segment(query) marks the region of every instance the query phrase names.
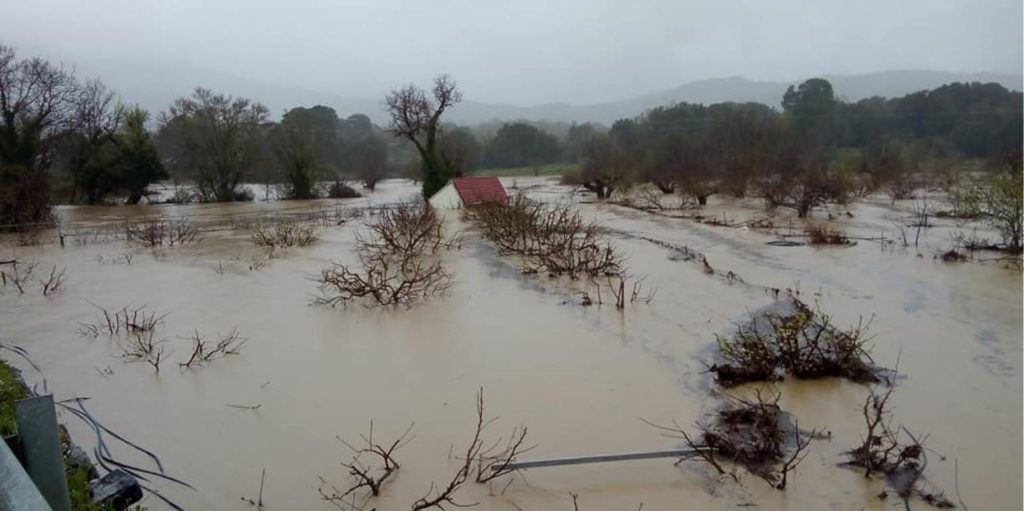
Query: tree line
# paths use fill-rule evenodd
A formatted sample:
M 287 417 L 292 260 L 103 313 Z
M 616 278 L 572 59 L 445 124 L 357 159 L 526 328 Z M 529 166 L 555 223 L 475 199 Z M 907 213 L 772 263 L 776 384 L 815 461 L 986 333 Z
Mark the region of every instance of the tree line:
M 111 193 L 118 193 L 137 203 L 150 183 L 167 175 L 146 125 L 150 115 L 140 108 L 120 104 L 109 90 L 98 80 L 81 81 L 68 69 L 39 58 L 19 59 L 13 48 L 0 44 L 0 225 L 36 224 L 50 220 L 51 186 L 51 169 L 62 169 L 69 180 L 62 200 L 70 202 L 94 202 Z
M 165 111 L 154 115 L 137 106 L 124 104 L 102 81 L 81 79 L 70 69 L 41 58 L 20 58 L 12 47 L 0 44 L 0 226 L 43 224 L 51 220 L 50 204 L 102 204 L 114 198 L 135 205 L 151 192 L 151 184 L 166 179 L 194 182 L 193 191 L 176 195 L 178 201 L 232 201 L 253 199 L 245 183 L 280 185 L 278 197 L 303 199 L 321 196 L 320 182 L 334 180 L 327 194 L 346 197 L 356 193 L 342 183 L 342 178 L 359 180 L 371 191 L 385 176 L 402 175 L 425 181 L 425 187 L 435 191 L 452 175 L 471 172 L 483 165 L 539 165 L 557 160 L 560 154 L 557 139 L 524 122 L 502 126 L 485 146 L 469 128 L 442 123 L 441 113 L 461 99 L 451 78 L 439 79 L 441 103 L 433 107 L 422 91 L 410 85 L 397 100 L 420 103 L 384 128 L 374 125 L 368 116 L 359 113 L 341 119 L 331 107 L 295 107 L 273 122 L 267 108 L 256 101 L 198 88 L 189 96 L 176 99 Z M 440 175 L 424 171 L 428 168 L 445 169 Z
M 871 98 L 851 103 L 837 97 L 827 79 L 812 79 L 787 90 L 781 102 L 781 112 L 759 103 L 678 104 L 655 108 L 634 118 L 617 120 L 605 134 L 592 130 L 584 136 L 581 173 L 571 178 L 603 198 L 639 182 L 652 183 L 666 193 L 679 192 L 703 205 L 712 194 L 724 193 L 740 197 L 750 194 L 762 198 L 769 207 L 785 206 L 795 208 L 801 217 L 826 202 L 841 202 L 882 189 L 897 199 L 908 198 L 915 188 L 940 181 L 950 182 L 964 168 L 1009 168 L 1019 173 L 1022 132 L 1022 95 L 995 84 L 955 83 L 897 98 Z
M 893 99 L 872 98 L 850 103 L 838 98 L 827 80 L 811 79 L 785 92 L 780 111 L 758 103 L 676 104 L 657 108 L 610 126 L 523 121 L 462 126 L 445 123 L 444 116 L 463 99 L 452 77 L 439 75 L 427 90 L 411 85 L 395 89 L 384 99 L 390 122 L 382 128 L 360 113 L 342 118 L 330 107 L 292 108 L 276 122 L 262 103 L 198 88 L 155 116 L 136 106 L 123 105 L 99 80 L 80 80 L 71 70 L 40 58 L 19 59 L 13 48 L 0 44 L 0 225 L 47 222 L 51 203 L 100 204 L 114 197 L 136 204 L 148 193 L 151 183 L 170 178 L 194 182 L 194 191 L 178 200 L 233 201 L 253 198 L 243 183 L 281 184 L 280 197 L 302 199 L 320 196 L 320 182 L 334 180 L 327 194 L 339 197 L 356 193 L 342 184 L 342 178 L 358 180 L 371 190 L 384 177 L 400 175 L 422 181 L 424 196 L 430 196 L 452 177 L 485 168 L 538 166 L 553 163 L 581 163 L 581 173 L 569 177 L 604 197 L 638 182 L 650 182 L 666 193 L 679 191 L 704 204 L 713 193 L 760 196 L 771 206 L 792 206 L 803 215 L 820 204 L 884 188 L 899 196 L 907 195 L 922 174 L 937 175 L 968 161 L 1003 161 L 1020 152 L 1022 134 L 1021 95 L 994 84 L 954 84 Z

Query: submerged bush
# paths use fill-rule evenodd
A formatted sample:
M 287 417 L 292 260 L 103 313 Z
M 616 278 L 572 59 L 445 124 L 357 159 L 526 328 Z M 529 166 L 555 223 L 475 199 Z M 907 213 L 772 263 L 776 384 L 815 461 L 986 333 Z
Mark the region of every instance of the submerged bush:
M 342 182 L 337 181 L 331 185 L 328 190 L 328 198 L 357 198 L 362 196 L 356 190 Z
M 1024 171 L 1018 168 L 1000 172 L 990 177 L 985 187 L 984 198 L 984 204 L 989 224 L 998 231 L 1006 248 L 1012 251 L 1019 252 L 1022 248 L 1022 226 L 1024 226 Z
M 0 226 L 0 230 L 24 230 L 37 228 L 36 224 L 50 224 L 53 220 L 53 215 L 49 203 L 50 189 L 45 176 L 42 172 L 30 168 L 11 165 L 0 165 Z
M 417 206 L 403 206 L 383 210 L 367 221 L 369 235 L 356 237 L 358 265 L 347 265 L 336 263 L 322 270 L 318 281 L 323 295 L 316 303 L 332 305 L 349 302 L 358 299 L 366 299 L 370 305 L 408 305 L 432 296 L 444 294 L 453 283 L 454 275 L 442 263 L 439 250 L 451 246 L 457 241 L 443 239 L 441 220 L 428 205 L 424 204 Z
M 815 226 L 805 229 L 805 233 L 808 237 L 809 243 L 813 245 L 847 245 L 851 244 L 850 240 L 842 233 L 828 227 L 821 227 Z
M 142 245 L 147 247 L 174 246 L 199 243 L 201 239 L 197 225 L 186 218 L 178 219 L 152 219 L 139 222 L 125 224 L 125 231 L 126 241 Z
M 709 368 L 724 387 L 754 381 L 778 380 L 785 373 L 802 378 L 843 377 L 859 383 L 878 382 L 877 369 L 872 365 L 866 345 L 871 339 L 864 324 L 841 331 L 834 326 L 830 316 L 812 309 L 798 299 L 790 299 L 791 310 L 786 312 L 774 310 L 757 314 L 747 325 L 740 325 L 732 336 L 718 338 L 720 360 Z
M 524 258 L 523 271 L 530 273 L 545 272 L 553 276 L 566 275 L 574 279 L 583 276 L 593 277 L 618 275 L 622 272 L 624 261 L 620 254 L 603 233 L 596 222 L 584 220 L 578 211 L 568 206 L 545 204 L 531 200 L 520 194 L 511 198 L 508 204 L 493 203 L 476 206 L 469 213 L 481 228 L 485 237 L 503 251 L 520 255 Z
M 688 432 L 674 422 L 670 427 L 647 422 L 661 431 L 663 436 L 682 440 L 690 452 L 683 455 L 679 460 L 696 459 L 708 463 L 722 475 L 729 475 L 739 482 L 736 472 L 725 468 L 725 461 L 741 466 L 751 473 L 762 478 L 779 490 L 787 488 L 788 475 L 805 457 L 811 440 L 818 437 L 816 431 L 804 431 L 799 428 L 794 417 L 782 410 L 778 404 L 782 394 L 766 397 L 756 390 L 753 399 L 747 400 L 731 396 L 728 405 L 714 415 L 715 419 L 712 423 L 697 422 L 697 433 Z
M 319 240 L 319 233 L 315 226 L 287 221 L 265 224 L 255 224 L 250 227 L 250 238 L 256 246 L 275 248 L 281 248 L 297 246 L 304 247 L 311 245 Z
M 187 188 L 177 188 L 172 196 L 165 201 L 166 203 L 173 204 L 186 204 L 198 202 L 199 198 L 195 192 Z

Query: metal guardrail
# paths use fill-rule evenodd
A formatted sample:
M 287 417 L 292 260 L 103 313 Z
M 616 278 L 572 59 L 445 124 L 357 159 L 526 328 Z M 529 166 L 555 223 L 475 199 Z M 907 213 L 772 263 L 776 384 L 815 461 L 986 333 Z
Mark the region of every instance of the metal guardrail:
M 46 501 L 17 458 L 5 442 L 0 441 L 0 509 L 12 511 L 53 511 Z
M 21 456 L 16 456 L 4 440 L 0 442 L 0 509 L 16 511 L 70 511 L 70 501 L 63 458 L 61 450 L 54 402 L 51 394 L 15 401 L 15 418 L 18 434 L 17 439 Z
M 596 463 L 663 458 L 688 458 L 696 455 L 698 451 L 694 449 L 678 449 L 674 450 L 612 454 L 529 461 L 513 462 L 506 465 L 500 464 L 492 467 L 493 471 L 506 470 L 519 470 L 533 468 L 574 465 Z
M 24 469 L 46 499 L 53 511 L 70 511 L 70 500 L 63 457 L 60 444 L 55 407 L 52 394 L 19 400 L 15 402 L 15 415 L 22 452 Z

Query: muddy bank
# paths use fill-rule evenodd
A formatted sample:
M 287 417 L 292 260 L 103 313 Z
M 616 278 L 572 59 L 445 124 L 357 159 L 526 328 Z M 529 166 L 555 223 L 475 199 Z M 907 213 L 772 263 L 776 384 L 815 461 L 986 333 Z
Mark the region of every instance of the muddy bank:
M 378 509 L 405 509 L 435 482 L 444 483 L 459 463 L 448 456 L 467 442 L 473 429 L 475 392 L 484 386 L 496 435 L 524 423 L 536 448 L 526 459 L 676 447 L 639 419 L 687 424 L 713 412 L 719 400 L 704 366 L 716 335 L 774 299 L 768 288 L 795 289 L 846 325 L 874 315 L 874 358 L 904 374 L 893 399 L 897 422 L 931 434 L 928 445 L 947 459 L 934 457 L 928 473 L 938 487 L 954 491 L 953 459 L 959 460 L 959 490 L 967 505 L 1021 508 L 1021 273 L 994 264 L 942 264 L 924 250 L 887 250 L 866 241 L 850 247 L 774 247 L 764 244 L 777 238 L 758 231 L 709 226 L 611 205 L 584 204 L 583 212 L 602 221 L 629 259 L 629 269 L 658 290 L 654 302 L 617 311 L 612 307 L 580 307 L 578 293 L 587 285 L 525 276 L 477 235 L 467 231 L 462 249 L 446 256 L 456 281 L 447 296 L 406 310 L 310 307 L 316 288 L 310 278 L 330 261 L 351 262 L 356 223 L 322 228 L 318 244 L 268 256 L 251 244 L 245 230 L 226 229 L 208 234 L 200 244 L 155 251 L 111 242 L 5 248 L 3 253 L 69 268 L 66 289 L 52 297 L 6 292 L 0 297 L 1 339 L 29 349 L 43 374 L 17 364 L 30 382 L 45 379 L 58 399 L 89 396 L 91 412 L 123 435 L 158 452 L 169 470 L 193 483 L 197 491 L 156 484 L 189 509 L 245 509 L 258 490 L 261 468 L 267 470 L 263 501 L 270 507 L 333 509 L 318 496 L 319 478 L 342 482 L 349 453 L 334 437 L 357 438 L 372 420 L 380 435 L 399 435 L 414 420 L 416 439 L 397 454 L 402 467 L 375 504 Z M 883 486 L 835 465 L 862 434 L 860 410 L 868 388 L 840 380 L 803 381 L 788 379 L 774 386 L 784 394 L 779 406 L 798 417 L 802 427 L 832 431 L 832 440 L 815 443 L 783 493 L 750 476 L 737 485 L 698 465 L 655 460 L 527 471 L 507 488 L 468 485 L 461 502 L 479 501 L 481 509 L 572 509 L 571 493 L 578 493 L 580 509 L 675 509 L 682 500 L 704 509 L 731 509 L 744 502 L 768 508 L 888 509 L 892 504 L 874 499 Z M 417 193 L 410 184 L 386 183 L 372 196 L 357 200 L 113 208 L 62 208 L 61 219 L 97 227 L 156 212 L 218 222 L 235 215 L 311 211 L 397 200 Z M 97 311 L 89 301 L 110 309 L 142 305 L 168 315 L 157 335 L 165 339 L 169 363 L 157 374 L 147 364 L 123 363 L 115 341 L 77 335 L 79 323 L 95 320 Z M 248 340 L 240 354 L 182 371 L 176 364 L 189 355 L 191 332 L 225 333 L 235 327 Z M 868 235 L 905 213 L 881 201 L 851 205 L 852 218 L 837 219 L 842 228 Z M 545 200 L 571 200 L 571 191 L 542 179 L 515 182 Z M 733 272 L 742 279 L 731 281 L 680 258 L 667 245 L 682 245 L 704 255 L 714 269 Z M 759 214 L 752 203 L 712 202 L 708 209 L 738 217 Z M 949 235 L 938 228 L 927 231 L 926 249 L 942 247 Z M 75 438 L 87 444 L 90 431 L 63 415 Z M 445 217 L 449 225 L 469 228 L 454 211 Z M 130 264 L 110 262 L 126 249 L 134 255 Z

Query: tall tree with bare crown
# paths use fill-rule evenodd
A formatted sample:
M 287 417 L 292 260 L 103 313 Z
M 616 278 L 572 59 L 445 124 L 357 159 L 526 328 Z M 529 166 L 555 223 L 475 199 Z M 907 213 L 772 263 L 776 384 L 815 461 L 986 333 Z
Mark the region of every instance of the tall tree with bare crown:
M 411 84 L 400 89 L 394 90 L 386 97 L 386 106 L 391 118 L 389 131 L 392 135 L 409 140 L 415 147 L 421 158 L 423 181 L 422 194 L 428 198 L 444 186 L 454 173 L 454 166 L 442 153 L 439 134 L 441 118 L 445 111 L 461 101 L 462 97 L 453 79 L 447 75 L 440 75 L 434 79 L 434 85 L 430 96 L 423 90 Z

